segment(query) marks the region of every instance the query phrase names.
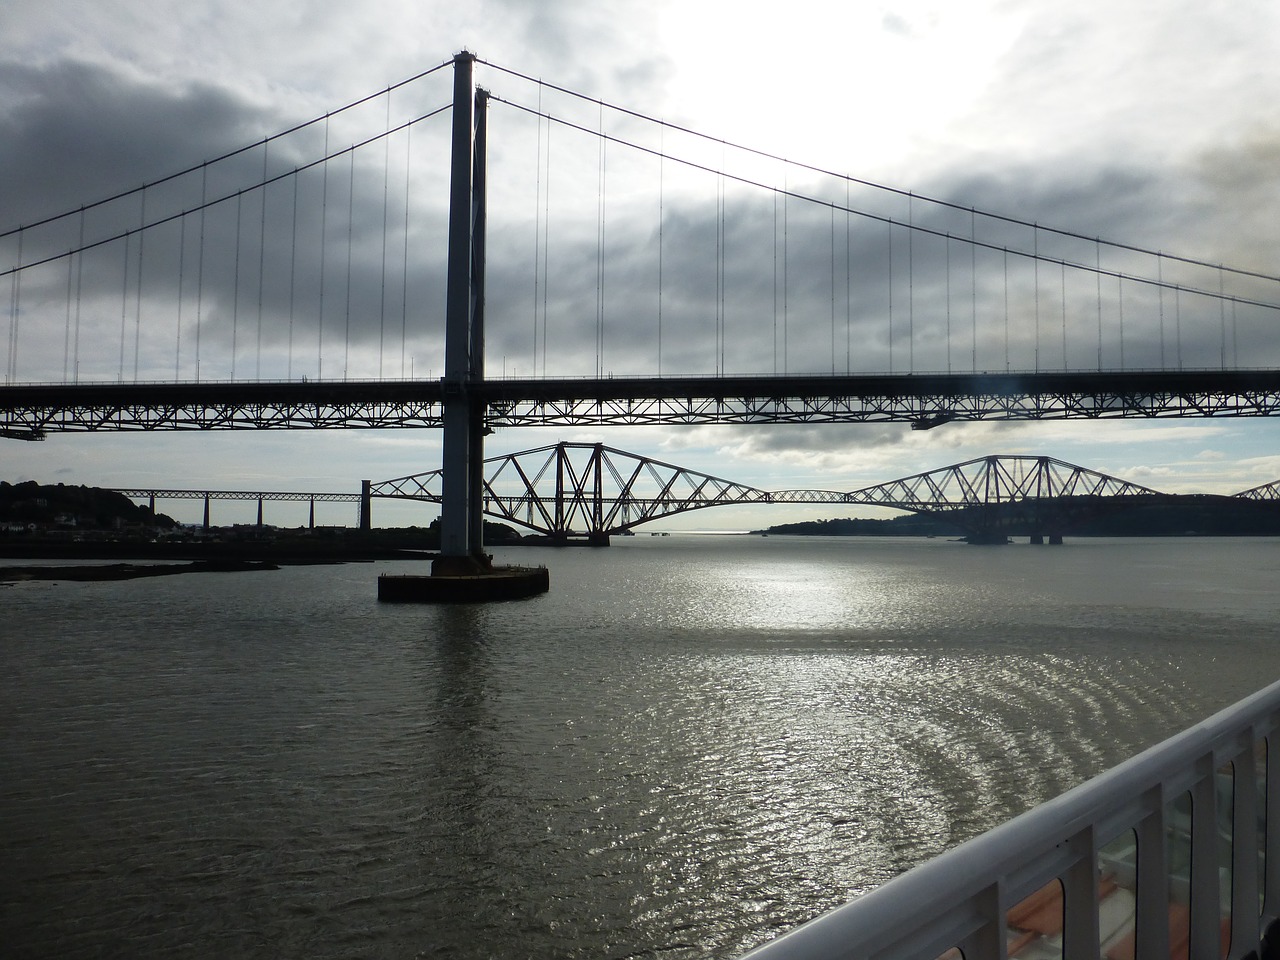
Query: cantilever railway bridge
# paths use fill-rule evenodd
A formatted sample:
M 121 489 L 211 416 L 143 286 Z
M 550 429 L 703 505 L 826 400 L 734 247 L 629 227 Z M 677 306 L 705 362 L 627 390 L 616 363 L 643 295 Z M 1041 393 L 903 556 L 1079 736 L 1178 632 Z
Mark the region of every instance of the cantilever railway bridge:
M 1030 525 L 1049 535 L 1059 535 L 1065 527 L 1127 499 L 1160 497 L 1157 491 L 1049 457 L 988 456 L 849 492 L 813 489 L 767 491 L 598 444 L 561 443 L 486 461 L 485 513 L 560 540 L 583 538 L 600 542 L 653 520 L 711 507 L 742 504 L 835 503 L 882 507 L 945 516 L 979 540 L 996 537 L 1011 522 Z M 442 470 L 372 484 L 372 495 L 441 502 Z
M 559 542 L 578 540 L 601 543 L 651 521 L 712 507 L 751 504 L 847 504 L 890 508 L 946 518 L 978 540 L 998 538 L 1013 527 L 1037 530 L 1050 537 L 1069 531 L 1076 523 L 1110 510 L 1163 497 L 1156 490 L 1046 456 L 986 456 L 851 491 L 817 489 L 765 490 L 596 443 L 559 443 L 485 460 L 484 513 Z M 361 526 L 371 526 L 372 499 L 402 499 L 441 504 L 443 472 L 435 470 L 380 482 L 365 481 L 361 493 L 267 492 L 120 488 L 115 492 L 148 501 L 154 512 L 157 499 L 204 499 L 206 528 L 210 523 L 210 500 L 258 501 L 258 523 L 262 525 L 264 501 L 310 502 L 313 526 L 316 502 L 358 502 Z M 1277 483 L 1236 493 L 1242 499 L 1275 500 Z

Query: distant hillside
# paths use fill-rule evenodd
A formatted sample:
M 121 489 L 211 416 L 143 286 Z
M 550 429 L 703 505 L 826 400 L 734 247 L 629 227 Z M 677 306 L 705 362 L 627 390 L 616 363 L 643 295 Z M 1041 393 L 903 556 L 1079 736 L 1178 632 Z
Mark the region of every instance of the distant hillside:
M 960 528 L 937 518 L 916 514 L 906 514 L 889 519 L 871 519 L 843 518 L 791 523 L 771 526 L 765 530 L 752 531 L 756 533 L 767 533 L 777 535 L 839 536 L 961 536 L 965 532 Z
M 90 529 L 115 529 L 123 526 L 140 525 L 167 529 L 177 526 L 175 521 L 163 514 L 155 515 L 148 506 L 140 506 L 121 494 L 98 488 L 84 486 L 44 485 L 29 481 L 16 484 L 0 481 L 0 525 L 35 525 L 45 528 L 60 526 Z
M 1113 536 L 1280 536 L 1280 501 L 1256 501 L 1231 497 L 1204 495 L 1168 496 L 1157 502 L 1138 505 L 1082 523 L 1074 535 Z
M 1187 495 L 1162 497 L 1153 502 L 1115 504 L 1117 508 L 1091 517 L 1057 531 L 1070 536 L 1137 537 L 1182 536 L 1280 536 L 1280 501 L 1255 501 L 1221 496 Z M 937 516 L 905 514 L 891 519 L 832 519 L 776 525 L 756 532 L 780 535 L 838 536 L 964 536 L 966 530 Z M 1003 532 L 1015 537 L 1051 531 L 1034 529 L 1015 520 Z

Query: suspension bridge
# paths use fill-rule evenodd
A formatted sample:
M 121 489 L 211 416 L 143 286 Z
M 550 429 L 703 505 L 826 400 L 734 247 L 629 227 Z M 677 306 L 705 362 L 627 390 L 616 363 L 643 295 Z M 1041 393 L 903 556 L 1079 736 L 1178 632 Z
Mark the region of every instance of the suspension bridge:
M 758 504 L 840 504 L 887 508 L 938 517 L 965 531 L 972 542 L 1003 542 L 1012 530 L 1031 530 L 1030 536 L 1056 540 L 1080 523 L 1130 505 L 1158 502 L 1167 496 L 1151 488 L 1047 456 L 990 455 L 855 490 L 799 489 L 769 491 L 597 443 L 560 443 L 490 458 L 484 462 L 483 513 L 492 519 L 508 522 L 556 543 L 580 542 L 604 545 L 646 523 L 709 508 Z M 435 470 L 383 481 L 363 481 L 360 493 L 115 488 L 114 492 L 146 501 L 153 513 L 158 499 L 204 500 L 204 529 L 210 528 L 210 505 L 213 500 L 257 501 L 259 527 L 263 525 L 265 501 L 309 502 L 313 527 L 316 502 L 357 503 L 360 528 L 371 529 L 374 498 L 442 504 L 443 470 Z M 1271 502 L 1280 498 L 1280 481 L 1235 493 L 1237 499 Z
M 10 286 L 0 436 L 35 441 L 55 432 L 428 427 L 442 429 L 443 554 L 465 570 L 482 554 L 484 436 L 497 429 L 528 426 L 903 422 L 924 430 L 954 421 L 1271 416 L 1280 400 L 1280 277 L 1091 236 L 866 181 L 723 140 L 462 53 L 400 84 L 222 155 L 107 197 L 28 215 L 0 234 L 0 282 Z M 477 88 L 476 67 L 486 70 L 495 90 Z

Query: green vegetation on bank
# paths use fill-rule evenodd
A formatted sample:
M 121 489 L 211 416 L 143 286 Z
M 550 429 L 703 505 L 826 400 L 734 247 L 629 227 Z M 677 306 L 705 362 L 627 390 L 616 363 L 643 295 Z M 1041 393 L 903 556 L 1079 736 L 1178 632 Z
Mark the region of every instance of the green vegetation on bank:
M 142 526 L 169 531 L 178 526 L 177 522 L 164 514 L 154 514 L 148 506 L 140 506 L 121 494 L 95 487 L 39 484 L 32 480 L 14 484 L 0 481 L 0 526 L 7 532 L 20 532 L 19 528 L 45 530 L 54 528 L 73 529 L 119 530 L 132 526 Z

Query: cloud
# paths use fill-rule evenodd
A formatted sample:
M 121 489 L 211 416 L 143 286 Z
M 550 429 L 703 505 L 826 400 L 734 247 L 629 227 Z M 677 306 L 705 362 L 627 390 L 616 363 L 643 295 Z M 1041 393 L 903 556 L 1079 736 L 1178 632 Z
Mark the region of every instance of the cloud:
M 395 341 L 393 369 L 416 348 L 409 340 L 408 302 L 415 303 L 412 332 L 423 337 L 416 350 L 438 354 L 439 331 L 416 305 L 443 303 L 441 244 L 434 235 L 442 222 L 437 173 L 427 184 L 415 183 L 407 164 L 433 151 L 432 135 L 401 133 L 393 155 L 389 138 L 262 189 L 245 188 L 319 160 L 368 133 L 369 110 L 348 113 L 262 146 L 261 137 L 291 124 L 229 92 L 203 83 L 163 87 L 108 68 L 73 61 L 40 68 L 0 66 L 0 83 L 10 105 L 3 114 L 0 170 L 31 189 L 6 192 L 0 222 L 19 224 L 70 209 L 69 217 L 22 234 L 23 263 L 62 253 L 81 242 L 116 239 L 83 255 L 25 275 L 20 303 L 23 326 L 61 332 L 25 346 L 28 362 L 45 362 L 45 376 L 67 365 L 73 300 L 77 341 L 95 346 L 74 358 L 81 377 L 94 380 L 134 372 L 134 358 L 141 353 L 139 375 L 227 376 L 261 371 L 265 346 L 269 375 L 284 375 L 289 344 L 316 343 L 310 355 L 299 349 L 299 372 L 317 375 L 328 336 L 330 372 L 347 368 L 351 345 L 361 351 L 362 370 L 369 370 L 370 351 Z M 194 166 L 187 175 L 80 213 L 68 200 L 95 201 Z M 199 164 L 257 140 L 261 145 L 213 164 Z M 120 234 L 185 213 L 191 214 L 132 236 Z M 403 96 L 396 108 L 414 114 Z M 198 213 L 203 201 L 223 200 Z
M 1276 234 L 1271 208 L 1280 186 L 1280 127 L 1269 120 L 1261 120 L 1249 126 L 1234 139 L 1208 148 L 1192 161 L 1191 172 L 1206 215 L 1204 222 L 1215 253 L 1220 253 L 1224 262 L 1274 275 L 1280 254 L 1280 238 Z M 1254 290 L 1263 297 L 1269 293 L 1268 285 L 1257 284 Z
M 656 43 L 658 12 L 653 4 L 631 0 L 605 5 L 583 5 L 572 0 L 551 0 L 534 5 L 515 0 L 499 0 L 486 5 L 485 17 L 503 26 L 500 31 L 508 37 L 501 51 L 477 50 L 480 55 L 534 76 L 545 76 L 552 82 L 608 99 L 633 90 L 654 91 L 671 65 Z
M 0 202 L 0 222 L 18 225 L 120 192 L 207 160 L 281 125 L 279 119 L 235 96 L 223 86 L 197 81 L 175 87 L 114 68 L 78 61 L 59 61 L 42 66 L 0 62 L 0 91 L 4 91 L 0 117 L 0 169 L 25 189 L 5 192 Z

